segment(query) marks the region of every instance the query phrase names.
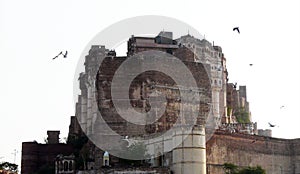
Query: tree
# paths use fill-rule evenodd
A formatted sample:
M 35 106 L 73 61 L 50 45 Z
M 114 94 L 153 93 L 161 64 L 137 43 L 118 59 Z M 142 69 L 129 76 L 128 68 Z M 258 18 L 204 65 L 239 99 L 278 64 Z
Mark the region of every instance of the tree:
M 18 165 L 16 164 L 11 163 L 7 162 L 4 162 L 0 164 L 0 169 L 2 169 L 13 172 L 18 172 Z
M 224 163 L 224 166 L 223 167 L 225 171 L 225 174 L 236 174 L 237 172 L 237 166 L 233 164 L 229 163 Z
M 259 166 L 255 167 L 248 167 L 243 169 L 239 171 L 239 174 L 266 174 L 266 171 Z
M 245 111 L 245 108 L 239 108 L 236 112 L 235 110 L 234 116 L 235 114 L 238 123 L 250 123 L 249 113 Z
M 238 169 L 239 167 L 233 164 L 229 163 L 224 163 L 223 167 L 225 171 L 225 174 L 266 174 L 266 171 L 259 166 L 253 167 L 247 167 L 239 169 Z
M 87 154 L 88 152 L 88 148 L 86 147 L 85 146 L 86 143 L 87 145 L 88 139 L 85 135 L 78 136 L 74 135 L 72 135 L 67 138 L 67 144 L 68 144 L 72 145 L 74 149 L 75 161 L 75 169 L 86 169 L 86 164 L 88 159 L 87 159 L 89 155 Z

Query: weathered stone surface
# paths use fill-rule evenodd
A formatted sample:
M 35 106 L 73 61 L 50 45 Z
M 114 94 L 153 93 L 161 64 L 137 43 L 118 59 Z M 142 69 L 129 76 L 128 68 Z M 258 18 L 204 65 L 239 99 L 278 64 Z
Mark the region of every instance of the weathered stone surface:
M 269 173 L 276 174 L 286 173 L 287 174 L 294 174 L 299 173 L 300 169 L 300 154 L 299 150 L 300 146 L 300 139 L 290 140 L 259 136 L 242 134 L 231 134 L 227 132 L 221 131 L 217 131 L 210 140 L 206 143 L 207 155 L 207 163 L 208 173 L 215 174 L 223 174 L 224 172 L 222 165 L 225 163 L 231 163 L 241 167 L 251 166 L 255 166 L 259 165 Z

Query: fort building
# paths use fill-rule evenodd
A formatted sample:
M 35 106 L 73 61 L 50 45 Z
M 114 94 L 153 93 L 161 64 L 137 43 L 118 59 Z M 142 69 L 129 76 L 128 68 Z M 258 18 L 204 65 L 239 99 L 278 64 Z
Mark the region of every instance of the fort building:
M 80 74 L 79 79 L 80 94 L 76 106 L 75 117 L 71 117 L 69 131 L 68 144 L 61 145 L 62 149 L 69 147 L 70 151 L 76 152 L 74 163 L 76 163 L 76 158 L 83 159 L 81 164 L 72 164 L 77 171 L 87 171 L 101 173 L 173 173 L 177 174 L 190 173 L 224 173 L 223 167 L 224 163 L 231 163 L 240 167 L 253 166 L 259 165 L 269 173 L 277 174 L 288 173 L 300 173 L 300 155 L 298 150 L 300 146 L 300 139 L 291 140 L 272 138 L 270 130 L 257 130 L 257 123 L 252 122 L 251 114 L 247 94 L 246 86 L 239 86 L 228 82 L 228 74 L 225 57 L 221 47 L 215 45 L 204 39 L 198 39 L 188 34 L 177 39 L 173 38 L 172 32 L 163 31 L 155 37 L 143 37 L 131 36 L 128 41 L 127 56 L 117 57 L 115 51 L 106 49 L 105 46 L 93 45 L 85 58 L 85 71 Z M 166 96 L 164 103 L 166 110 L 155 122 L 145 125 L 139 125 L 126 122 L 117 112 L 112 99 L 111 89 L 113 77 L 120 66 L 130 57 L 136 57 L 136 71 L 142 66 L 139 62 L 139 54 L 151 50 L 158 51 L 167 56 L 174 56 L 181 60 L 192 73 L 198 88 L 185 91 L 191 93 L 201 91 L 203 96 L 200 100 L 200 104 L 196 121 L 191 132 L 180 145 L 167 152 L 160 149 L 165 149 L 167 145 L 184 136 L 181 128 L 176 126 L 176 120 L 180 117 L 181 101 L 177 86 L 173 79 L 163 73 L 155 71 L 146 71 L 133 78 L 129 88 L 129 96 L 131 107 L 140 112 L 148 112 L 151 108 L 148 97 L 153 94 L 162 94 Z M 88 140 L 86 136 L 94 136 L 101 131 L 101 123 L 99 116 L 103 118 L 110 128 L 122 136 L 133 138 L 141 136 L 148 137 L 164 133 L 173 128 L 175 133 L 162 140 L 154 143 L 156 148 L 152 149 L 159 156 L 150 160 L 146 167 L 134 168 L 129 169 L 120 158 L 113 156 L 110 151 L 105 151 L 97 147 L 92 141 Z M 35 159 L 40 155 L 34 151 L 42 151 L 53 146 L 57 145 L 57 132 L 49 132 L 48 140 L 51 144 L 43 145 L 35 143 L 23 143 L 22 162 L 22 171 L 33 171 L 41 166 Z M 52 159 L 54 167 L 57 155 L 62 154 L 61 161 L 65 155 L 67 161 L 70 154 L 68 150 L 64 150 L 65 153 L 58 152 L 47 159 Z M 213 123 L 213 132 L 206 124 L 210 115 Z M 74 145 L 80 143 L 80 149 L 74 150 Z M 182 118 L 189 119 L 189 113 Z M 180 68 L 176 72 L 181 73 Z M 121 90 L 124 86 L 118 86 Z M 184 122 L 189 120 L 180 120 Z

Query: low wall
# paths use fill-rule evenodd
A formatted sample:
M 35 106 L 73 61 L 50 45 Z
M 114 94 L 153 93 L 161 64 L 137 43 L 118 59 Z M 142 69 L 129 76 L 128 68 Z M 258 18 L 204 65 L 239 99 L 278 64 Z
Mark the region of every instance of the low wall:
M 248 166 L 255 166 L 259 165 L 269 173 L 274 174 L 291 174 L 300 173 L 300 151 L 299 153 L 300 145 L 300 139 L 296 139 L 290 140 L 259 136 L 255 135 L 251 135 L 231 133 L 220 131 L 216 131 L 214 135 L 208 140 L 206 148 L 207 148 L 207 172 L 212 174 L 224 173 L 223 166 L 224 163 L 231 163 L 241 167 Z

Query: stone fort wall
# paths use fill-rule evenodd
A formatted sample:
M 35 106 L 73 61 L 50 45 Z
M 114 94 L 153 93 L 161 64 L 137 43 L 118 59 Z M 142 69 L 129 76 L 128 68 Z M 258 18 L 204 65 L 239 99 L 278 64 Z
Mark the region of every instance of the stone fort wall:
M 256 166 L 258 165 L 265 169 L 267 173 L 276 174 L 293 174 L 300 173 L 300 139 L 290 139 L 292 140 L 274 138 L 261 136 L 241 134 L 233 134 L 222 131 L 216 131 L 214 135 L 208 141 L 206 145 L 207 161 L 207 174 L 219 174 L 224 173 L 223 166 L 224 163 L 231 163 L 236 165 L 240 167 L 251 166 Z

